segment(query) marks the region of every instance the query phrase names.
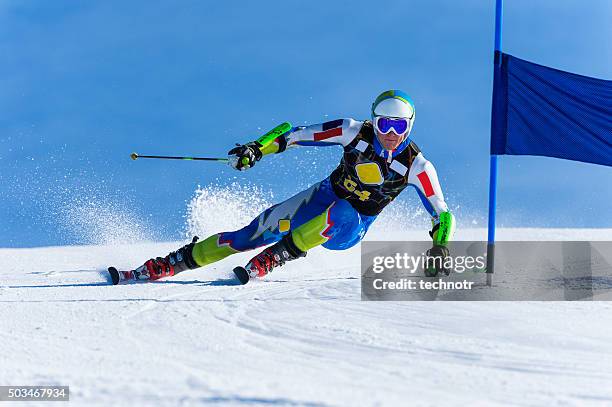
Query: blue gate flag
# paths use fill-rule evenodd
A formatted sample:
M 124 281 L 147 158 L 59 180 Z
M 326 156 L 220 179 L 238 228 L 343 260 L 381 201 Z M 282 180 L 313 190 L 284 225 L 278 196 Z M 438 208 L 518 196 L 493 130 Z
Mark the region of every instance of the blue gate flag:
M 495 68 L 491 132 L 491 155 L 532 155 L 553 157 L 612 166 L 612 81 L 593 78 L 566 72 L 529 62 L 501 52 L 497 51 Z

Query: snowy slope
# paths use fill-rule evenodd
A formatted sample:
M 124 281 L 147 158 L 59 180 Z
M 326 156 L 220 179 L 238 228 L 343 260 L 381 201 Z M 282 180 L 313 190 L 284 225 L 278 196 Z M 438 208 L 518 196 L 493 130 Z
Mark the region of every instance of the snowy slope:
M 4 345 L 0 357 L 0 384 L 58 384 L 71 386 L 71 405 L 193 405 L 209 403 L 220 405 L 406 405 L 529 406 L 533 405 L 612 405 L 612 306 L 606 302 L 361 302 L 358 247 L 345 252 L 312 251 L 306 258 L 289 265 L 258 282 L 238 287 L 229 272 L 233 265 L 243 263 L 249 254 L 238 255 L 210 267 L 188 272 L 162 282 L 111 287 L 97 270 L 110 263 L 120 266 L 134 265 L 151 256 L 163 254 L 177 247 L 177 242 L 151 244 L 37 248 L 33 249 L 0 249 L 0 337 Z M 611 239 L 611 230 L 501 230 L 500 239 L 553 236 L 559 239 Z M 419 239 L 423 232 L 397 232 L 391 238 Z M 482 230 L 466 230 L 458 236 L 467 239 L 484 236 Z M 370 239 L 383 237 L 375 232 Z

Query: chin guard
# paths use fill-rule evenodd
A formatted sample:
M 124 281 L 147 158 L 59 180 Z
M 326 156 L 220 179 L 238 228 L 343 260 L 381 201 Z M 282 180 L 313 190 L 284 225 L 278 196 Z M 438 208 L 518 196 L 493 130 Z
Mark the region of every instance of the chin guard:
M 434 245 L 439 246 L 446 246 L 448 242 L 452 240 L 454 234 L 455 228 L 455 220 L 453 215 L 449 212 L 441 212 L 436 222 L 435 218 L 432 222 L 432 229 L 429 233 L 433 240 Z

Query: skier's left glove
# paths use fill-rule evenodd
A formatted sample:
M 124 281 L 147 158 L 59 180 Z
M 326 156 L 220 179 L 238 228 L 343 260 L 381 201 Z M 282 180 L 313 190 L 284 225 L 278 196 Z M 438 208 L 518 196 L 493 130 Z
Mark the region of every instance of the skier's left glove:
M 263 155 L 260 148 L 263 146 L 257 142 L 251 142 L 244 145 L 237 144 L 237 146 L 228 152 L 229 165 L 238 170 L 243 171 L 253 167 L 257 161 L 261 159 Z
M 428 277 L 434 277 L 441 273 L 447 276 L 450 274 L 450 269 L 445 266 L 445 260 L 450 254 L 449 249 L 445 246 L 435 245 L 425 253 L 427 257 L 426 262 L 425 275 Z

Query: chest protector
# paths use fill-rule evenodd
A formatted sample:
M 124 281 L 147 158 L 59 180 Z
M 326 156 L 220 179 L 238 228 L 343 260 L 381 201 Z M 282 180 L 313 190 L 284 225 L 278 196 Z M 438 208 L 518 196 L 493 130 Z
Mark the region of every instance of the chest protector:
M 408 184 L 408 177 L 411 164 L 420 151 L 414 142 L 410 142 L 401 152 L 393 157 L 391 162 L 386 158 L 380 156 L 375 152 L 374 143 L 375 135 L 371 121 L 365 121 L 359 133 L 351 143 L 344 147 L 343 157 L 339 165 L 333 172 L 330 177 L 333 188 L 337 196 L 348 201 L 359 213 L 370 216 L 376 215 L 398 195 Z

